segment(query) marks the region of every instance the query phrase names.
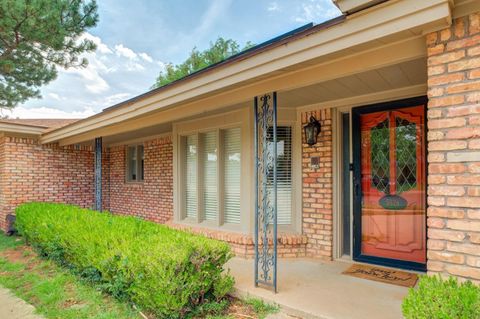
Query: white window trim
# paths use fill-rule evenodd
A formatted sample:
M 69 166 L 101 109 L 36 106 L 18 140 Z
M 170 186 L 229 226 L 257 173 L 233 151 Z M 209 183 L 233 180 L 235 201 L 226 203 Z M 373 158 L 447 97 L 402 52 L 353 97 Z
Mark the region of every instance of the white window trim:
M 240 224 L 226 223 L 223 221 L 224 217 L 223 208 L 223 173 L 224 161 L 223 157 L 224 143 L 221 135 L 225 130 L 235 128 L 241 128 L 238 124 L 225 127 L 212 129 L 212 130 L 207 129 L 188 134 L 183 134 L 179 135 L 180 141 L 179 146 L 182 150 L 181 159 L 181 166 L 185 165 L 183 160 L 185 156 L 184 152 L 185 140 L 186 136 L 196 135 L 197 145 L 197 209 L 197 217 L 193 218 L 187 217 L 184 205 L 184 197 L 182 194 L 181 203 L 181 217 L 182 221 L 197 224 L 203 226 L 214 228 L 240 228 Z M 206 133 L 215 132 L 216 136 L 217 154 L 216 168 L 217 176 L 217 205 L 216 220 L 206 220 L 203 208 L 204 192 L 203 185 L 204 177 L 203 160 L 201 157 L 203 154 L 203 145 L 201 135 Z M 182 167 L 180 174 L 177 178 L 183 183 L 186 170 Z M 181 189 L 185 189 L 183 185 Z M 240 215 L 243 213 L 240 210 Z
M 251 169 L 248 164 L 249 156 L 250 136 L 247 123 L 248 110 L 239 110 L 218 115 L 190 121 L 175 123 L 173 127 L 174 145 L 174 218 L 175 222 L 208 228 L 227 231 L 245 233 L 250 232 L 251 219 L 249 206 L 250 200 L 249 187 L 251 174 L 247 174 Z M 183 193 L 185 188 L 184 181 L 184 142 L 185 137 L 191 135 L 197 135 L 198 141 L 201 141 L 200 135 L 204 133 L 215 131 L 217 140 L 217 179 L 220 185 L 223 178 L 223 151 L 224 149 L 222 135 L 222 131 L 233 128 L 240 128 L 241 132 L 241 170 L 240 174 L 241 178 L 240 193 L 240 223 L 223 223 L 223 213 L 217 213 L 217 219 L 208 221 L 203 219 L 202 204 L 203 195 L 202 190 L 203 180 L 201 177 L 202 172 L 201 161 L 197 159 L 197 167 L 198 171 L 197 180 L 198 198 L 197 203 L 198 211 L 197 218 L 187 218 Z M 223 208 L 223 187 L 217 187 L 218 211 L 221 212 Z M 202 150 L 201 142 L 198 142 L 197 154 L 201 154 Z
M 174 221 L 177 223 L 233 232 L 245 233 L 253 235 L 255 218 L 255 205 L 254 200 L 255 196 L 254 165 L 254 130 L 253 126 L 254 122 L 253 108 L 247 107 L 242 109 L 188 121 L 174 123 L 173 127 L 174 159 Z M 217 129 L 219 130 L 240 127 L 242 131 L 241 136 L 241 209 L 240 224 L 222 224 L 221 226 L 203 221 L 199 223 L 197 220 L 185 219 L 182 191 L 183 189 L 182 163 L 183 153 L 181 141 L 182 137 L 193 134 L 199 134 Z M 298 234 L 302 232 L 302 126 L 294 108 L 279 108 L 278 126 L 290 126 L 292 130 L 292 225 L 279 225 L 278 231 L 282 233 Z M 219 196 L 219 207 L 224 206 L 221 202 L 223 196 Z M 222 150 L 220 145 L 218 151 L 220 155 Z M 222 169 L 218 169 L 217 174 L 222 173 Z

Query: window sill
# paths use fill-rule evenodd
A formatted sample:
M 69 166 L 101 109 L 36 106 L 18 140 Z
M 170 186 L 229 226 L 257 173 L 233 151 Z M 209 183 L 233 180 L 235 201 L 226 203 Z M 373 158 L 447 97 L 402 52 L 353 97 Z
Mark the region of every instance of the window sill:
M 133 186 L 140 187 L 144 185 L 145 181 L 125 181 L 125 183 L 124 184 L 129 186 Z
M 217 228 L 218 229 L 203 227 L 197 224 L 196 225 L 171 221 L 166 223 L 167 226 L 178 230 L 187 231 L 196 234 L 202 235 L 208 238 L 224 241 L 230 244 L 234 244 L 252 246 L 254 245 L 254 239 L 252 235 L 235 231 Z M 306 236 L 301 234 L 283 233 L 278 233 L 278 244 L 283 245 L 306 245 L 308 240 Z

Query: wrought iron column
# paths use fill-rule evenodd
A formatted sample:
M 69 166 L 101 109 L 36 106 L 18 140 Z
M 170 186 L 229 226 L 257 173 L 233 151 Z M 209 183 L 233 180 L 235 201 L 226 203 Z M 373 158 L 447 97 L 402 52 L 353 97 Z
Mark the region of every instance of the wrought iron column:
M 277 293 L 277 96 L 275 92 L 254 98 L 255 126 L 254 125 L 255 139 L 254 144 L 255 150 L 255 286 L 261 285 L 270 287 Z
M 102 152 L 102 139 L 102 137 L 95 138 L 95 194 L 95 210 L 100 211 L 102 211 Z

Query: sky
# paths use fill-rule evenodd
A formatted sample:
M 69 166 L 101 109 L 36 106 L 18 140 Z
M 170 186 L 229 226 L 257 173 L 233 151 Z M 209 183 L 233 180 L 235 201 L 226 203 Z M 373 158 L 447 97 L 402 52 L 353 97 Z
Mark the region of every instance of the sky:
M 242 46 L 248 41 L 258 44 L 310 22 L 319 23 L 340 15 L 339 11 L 330 0 L 185 0 L 97 0 L 99 7 L 99 22 L 96 27 L 88 30 L 83 36 L 97 43 L 97 51 L 85 54 L 90 64 L 84 69 L 60 69 L 57 79 L 41 88 L 42 99 L 33 99 L 16 107 L 12 112 L 2 111 L 3 114 L 13 118 L 81 118 L 91 116 L 105 108 L 148 91 L 166 63 L 180 64 L 187 58 L 192 48 L 205 49 L 220 36 L 236 40 Z

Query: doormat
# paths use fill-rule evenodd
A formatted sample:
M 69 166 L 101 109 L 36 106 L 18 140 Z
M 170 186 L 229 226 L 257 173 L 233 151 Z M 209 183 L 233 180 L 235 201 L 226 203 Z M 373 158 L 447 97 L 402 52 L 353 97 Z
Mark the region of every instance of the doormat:
M 342 273 L 351 276 L 375 281 L 397 285 L 407 287 L 414 287 L 419 277 L 415 274 L 403 271 L 392 269 L 368 265 L 358 264 L 354 264 Z

